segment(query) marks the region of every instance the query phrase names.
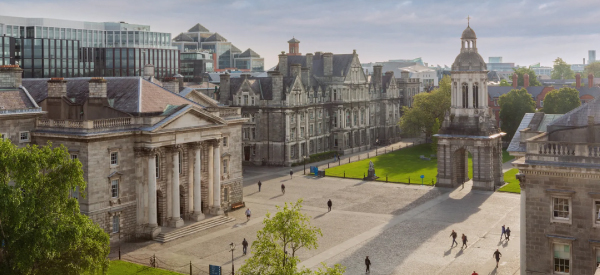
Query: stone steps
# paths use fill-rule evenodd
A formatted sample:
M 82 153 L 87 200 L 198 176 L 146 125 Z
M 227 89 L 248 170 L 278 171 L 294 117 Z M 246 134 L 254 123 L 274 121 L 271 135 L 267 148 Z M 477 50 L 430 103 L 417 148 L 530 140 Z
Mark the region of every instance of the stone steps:
M 205 230 L 224 224 L 234 221 L 236 219 L 232 218 L 223 216 L 219 216 L 211 218 L 177 229 L 167 233 L 161 233 L 153 240 L 164 243 L 199 232 Z

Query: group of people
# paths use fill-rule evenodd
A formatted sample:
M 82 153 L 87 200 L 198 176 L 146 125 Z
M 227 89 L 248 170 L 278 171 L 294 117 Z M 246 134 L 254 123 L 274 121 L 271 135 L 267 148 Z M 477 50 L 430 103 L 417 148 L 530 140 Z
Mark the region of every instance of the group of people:
M 501 229 L 502 231 L 500 238 L 501 243 L 504 237 L 504 240 L 509 241 L 511 232 L 509 227 L 505 227 L 503 224 Z M 498 268 L 499 261 L 502 256 L 501 252 L 497 248 L 496 250 L 493 254 L 493 258 L 497 259 L 496 260 L 496 268 Z M 454 247 L 454 244 L 458 245 L 457 241 L 456 243 L 457 234 L 453 229 L 450 235 L 453 239 L 452 243 L 451 248 Z M 464 247 L 467 247 L 467 236 L 464 234 L 462 234 L 462 240 L 463 246 L 462 244 L 461 249 Z M 477 275 L 479 274 L 474 271 L 471 275 Z

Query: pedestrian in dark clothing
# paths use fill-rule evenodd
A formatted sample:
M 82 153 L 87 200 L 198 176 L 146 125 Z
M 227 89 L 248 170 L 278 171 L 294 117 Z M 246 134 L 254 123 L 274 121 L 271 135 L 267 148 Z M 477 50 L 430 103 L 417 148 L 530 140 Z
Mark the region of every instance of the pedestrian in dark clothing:
M 243 249 L 243 255 L 246 255 L 247 254 L 247 250 L 248 244 L 247 239 L 246 241 L 245 237 L 242 243 Z
M 454 245 L 454 244 L 458 245 L 457 241 L 456 243 L 457 234 L 453 229 L 452 232 L 450 236 L 453 238 L 453 243 L 452 241 L 451 249 Z
M 330 212 L 332 207 L 332 202 L 330 198 L 327 203 L 328 208 L 328 212 Z
M 292 179 L 293 172 L 290 168 L 290 174 L 289 172 L 290 175 L 290 179 Z
M 369 273 L 370 271 L 370 269 L 371 261 L 370 261 L 368 256 L 366 256 L 365 262 L 366 268 L 366 272 Z
M 467 237 L 465 234 L 462 234 L 462 241 L 463 245 L 461 246 L 461 250 L 464 246 L 466 249 L 467 245 L 467 240 L 468 242 Z
M 285 186 L 283 183 L 281 186 L 282 193 L 285 194 Z
M 500 238 L 500 242 L 501 241 L 503 237 L 504 237 L 506 232 L 505 227 L 505 225 L 503 225 L 502 228 L 502 233 Z
M 509 227 L 507 227 L 505 233 L 507 242 L 508 241 L 509 241 L 510 236 L 510 232 L 511 232 Z
M 262 184 L 260 180 L 258 183 L 259 193 L 261 190 L 261 188 Z
M 493 256 L 496 260 L 497 264 L 496 263 L 496 267 L 497 269 L 498 265 L 500 258 L 503 255 L 499 252 L 498 248 L 493 254 Z

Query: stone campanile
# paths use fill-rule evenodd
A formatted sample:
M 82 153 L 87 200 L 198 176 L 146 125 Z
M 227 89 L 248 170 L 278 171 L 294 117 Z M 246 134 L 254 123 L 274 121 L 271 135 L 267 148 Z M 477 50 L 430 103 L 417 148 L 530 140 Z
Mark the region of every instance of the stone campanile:
M 469 180 L 468 156 L 470 152 L 473 159 L 473 189 L 490 190 L 503 184 L 502 161 L 502 138 L 505 134 L 495 127 L 495 119 L 491 110 L 488 106 L 487 77 L 488 72 L 485 62 L 478 52 L 475 31 L 468 26 L 462 33 L 461 42 L 461 49 L 452 66 L 451 77 L 451 107 L 445 118 L 438 135 L 438 165 L 437 186 L 455 187 Z

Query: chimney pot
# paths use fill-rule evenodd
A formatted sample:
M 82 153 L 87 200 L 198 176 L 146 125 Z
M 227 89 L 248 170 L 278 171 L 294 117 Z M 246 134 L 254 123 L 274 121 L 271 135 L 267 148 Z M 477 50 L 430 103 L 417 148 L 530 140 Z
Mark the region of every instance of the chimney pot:
M 518 75 L 515 73 L 513 73 L 512 79 L 512 83 L 513 89 L 516 89 L 518 84 Z
M 19 88 L 22 84 L 22 74 L 23 70 L 17 65 L 4 65 L 0 67 L 0 88 Z
M 524 88 L 528 88 L 529 84 L 529 76 L 528 74 L 524 74 Z
M 52 78 L 47 82 L 48 96 L 49 97 L 60 97 L 67 96 L 67 81 L 63 79 L 65 78 L 59 77 L 61 78 Z

